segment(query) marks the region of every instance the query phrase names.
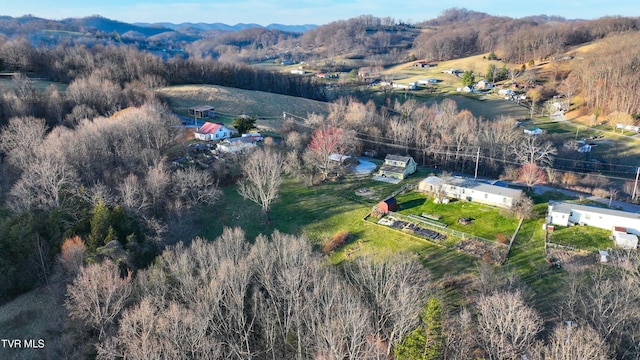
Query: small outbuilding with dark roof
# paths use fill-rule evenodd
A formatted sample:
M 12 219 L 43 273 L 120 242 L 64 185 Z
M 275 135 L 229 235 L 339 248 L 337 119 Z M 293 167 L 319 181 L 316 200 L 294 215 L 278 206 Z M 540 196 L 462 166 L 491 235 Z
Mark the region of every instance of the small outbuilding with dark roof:
M 378 205 L 378 211 L 383 214 L 386 214 L 390 212 L 395 211 L 398 209 L 398 205 L 397 201 L 395 197 L 389 197 L 389 198 L 382 200 Z

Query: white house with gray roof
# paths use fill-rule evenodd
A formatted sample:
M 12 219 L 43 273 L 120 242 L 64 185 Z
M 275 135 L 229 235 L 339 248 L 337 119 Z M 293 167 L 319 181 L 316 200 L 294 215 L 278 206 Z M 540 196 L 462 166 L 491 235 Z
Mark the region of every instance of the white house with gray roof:
M 434 176 L 429 176 L 421 181 L 418 185 L 418 190 L 440 195 L 441 194 L 447 197 L 470 201 L 504 208 L 511 208 L 517 198 L 522 197 L 522 190 L 493 185 L 475 180 L 462 178 L 445 178 Z
M 612 235 L 615 241 L 617 246 L 628 248 L 636 248 L 638 243 L 637 235 L 640 235 L 640 214 L 610 209 L 564 202 L 549 202 L 547 219 L 547 223 L 561 226 L 578 225 L 586 225 L 612 231 Z
M 592 226 L 604 229 L 611 230 L 615 227 L 622 227 L 626 228 L 628 233 L 640 235 L 640 214 L 610 209 L 565 202 L 551 201 L 548 207 L 548 223 L 563 226 L 567 226 L 575 224 Z

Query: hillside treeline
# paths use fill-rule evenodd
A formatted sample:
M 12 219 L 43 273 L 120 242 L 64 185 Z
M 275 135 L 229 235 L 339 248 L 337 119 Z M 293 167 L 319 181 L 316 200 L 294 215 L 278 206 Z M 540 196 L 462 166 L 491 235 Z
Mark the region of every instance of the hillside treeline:
M 46 94 L 48 99 L 40 98 L 29 87 L 16 89 L 12 92 L 4 95 L 5 120 L 14 115 L 21 115 L 21 110 L 40 117 L 50 107 L 46 101 L 58 99 L 69 100 L 62 104 L 54 104 L 53 109 L 63 108 L 63 114 L 68 112 L 81 103 L 91 108 L 101 115 L 108 114 L 130 105 L 140 105 L 148 96 L 148 90 L 169 84 L 211 84 L 297 96 L 320 100 L 326 100 L 324 85 L 318 83 L 312 78 L 259 70 L 242 64 L 217 61 L 210 58 L 186 58 L 176 57 L 166 61 L 148 52 L 138 50 L 132 46 L 100 45 L 89 47 L 83 45 L 46 47 L 33 47 L 26 38 L 0 39 L 0 58 L 5 70 L 23 73 L 33 73 L 51 80 L 69 84 L 67 99 L 62 99 L 59 94 Z M 77 95 L 86 99 L 72 98 Z M 79 87 L 82 91 L 74 92 Z
M 438 61 L 485 53 L 494 52 L 503 60 L 512 63 L 525 63 L 530 60 L 539 61 L 567 51 L 573 46 L 604 38 L 607 36 L 629 31 L 638 31 L 640 27 L 640 19 L 624 17 L 605 17 L 594 20 L 576 20 L 568 21 L 561 18 L 541 16 L 516 19 L 505 17 L 497 17 L 464 9 L 451 9 L 446 11 L 439 17 L 419 25 L 428 28 L 414 42 L 414 52 L 420 51 L 426 59 Z
M 585 57 L 574 62 L 569 80 L 565 82 L 565 93 L 579 93 L 584 102 L 585 112 L 589 114 L 599 113 L 608 114 L 611 122 L 627 124 L 635 122 L 629 115 L 637 118 L 640 113 L 640 98 L 637 94 L 640 90 L 640 79 L 635 74 L 640 63 L 640 51 L 636 45 L 640 39 L 640 32 L 634 32 L 607 38 L 597 44 Z M 624 114 L 619 117 L 615 113 Z

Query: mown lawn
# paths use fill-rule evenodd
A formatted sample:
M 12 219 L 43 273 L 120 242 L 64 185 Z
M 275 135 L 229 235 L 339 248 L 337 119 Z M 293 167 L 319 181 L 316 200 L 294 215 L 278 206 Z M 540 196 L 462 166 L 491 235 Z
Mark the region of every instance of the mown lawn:
M 463 201 L 454 201 L 447 204 L 437 204 L 433 202 L 433 199 L 421 193 L 413 192 L 396 197 L 400 208 L 399 212 L 403 214 L 409 214 L 420 215 L 424 213 L 440 216 L 440 222 L 446 223 L 450 229 L 456 230 L 484 238 L 490 240 L 495 240 L 497 234 L 503 234 L 508 238 L 515 232 L 518 223 L 518 219 L 505 214 L 503 210 L 496 208 L 475 203 Z M 467 217 L 475 219 L 470 225 L 463 225 L 458 223 L 458 218 Z
M 282 232 L 307 236 L 315 248 L 320 250 L 326 241 L 339 231 L 348 231 L 351 236 L 347 244 L 327 257 L 327 261 L 337 265 L 361 256 L 379 257 L 399 253 L 406 253 L 410 256 L 417 256 L 430 271 L 435 281 L 450 279 L 472 279 L 477 272 L 479 260 L 449 247 L 442 247 L 406 233 L 363 219 L 378 202 L 392 193 L 405 183 L 416 183 L 428 174 L 423 170 L 419 175 L 411 178 L 398 185 L 370 180 L 348 179 L 307 187 L 295 179 L 286 179 L 282 187 L 280 197 L 272 207 L 271 221 L 267 222 L 258 206 L 240 197 L 235 187 L 223 188 L 224 197 L 204 214 L 201 236 L 213 240 L 222 233 L 223 226 L 241 226 L 251 242 L 259 234 L 269 235 L 276 229 Z M 536 308 L 551 316 L 561 290 L 564 271 L 550 268 L 546 261 L 544 248 L 545 234 L 542 225 L 546 211 L 546 202 L 534 206 L 534 218 L 524 222 L 510 251 L 504 270 L 518 275 L 532 290 L 534 304 Z M 503 233 L 509 237 L 515 232 L 518 220 L 502 214 L 500 209 L 467 202 L 455 202 L 448 204 L 435 204 L 422 194 L 410 191 L 397 196 L 401 213 L 419 215 L 423 212 L 441 215 L 441 220 L 455 229 L 493 240 L 498 233 Z M 457 223 L 458 217 L 472 217 L 476 219 L 473 225 L 462 226 Z M 355 189 L 366 188 L 375 194 L 369 198 L 356 195 Z M 454 293 L 466 290 L 455 287 Z M 454 298 L 460 294 L 448 294 Z
M 271 221 L 267 222 L 265 216 L 257 205 L 242 198 L 237 192 L 236 187 L 227 187 L 223 189 L 223 196 L 220 201 L 205 212 L 202 220 L 203 224 L 200 236 L 213 240 L 221 234 L 224 226 L 238 226 L 243 228 L 250 242 L 260 234 L 270 235 L 275 229 L 285 233 L 300 234 L 307 236 L 316 249 L 320 250 L 325 242 L 339 231 L 348 231 L 351 235 L 349 243 L 329 256 L 329 260 L 335 264 L 361 256 L 381 257 L 400 252 L 416 254 L 437 279 L 449 273 L 462 273 L 472 271 L 476 268 L 476 259 L 456 251 L 439 247 L 415 236 L 367 221 L 362 220 L 380 200 L 388 196 L 405 183 L 416 183 L 423 178 L 419 175 L 398 185 L 375 181 L 368 179 L 360 180 L 354 179 L 342 180 L 309 187 L 294 179 L 287 179 L 282 186 L 280 197 L 271 209 Z M 355 189 L 366 188 L 376 194 L 370 198 L 362 197 L 355 194 Z
M 613 241 L 609 239 L 611 232 L 610 231 L 589 226 L 580 226 L 562 227 L 556 226 L 554 231 L 549 233 L 549 241 L 556 244 L 573 247 L 581 250 L 594 251 L 613 247 L 614 245 Z

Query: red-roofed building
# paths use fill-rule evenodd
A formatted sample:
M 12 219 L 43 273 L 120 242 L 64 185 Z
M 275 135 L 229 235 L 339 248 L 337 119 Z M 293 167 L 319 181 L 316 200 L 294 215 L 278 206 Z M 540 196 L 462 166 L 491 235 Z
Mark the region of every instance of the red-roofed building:
M 230 138 L 231 134 L 231 131 L 223 125 L 217 123 L 205 122 L 205 124 L 199 128 L 194 133 L 196 139 L 205 141 L 220 140 Z

